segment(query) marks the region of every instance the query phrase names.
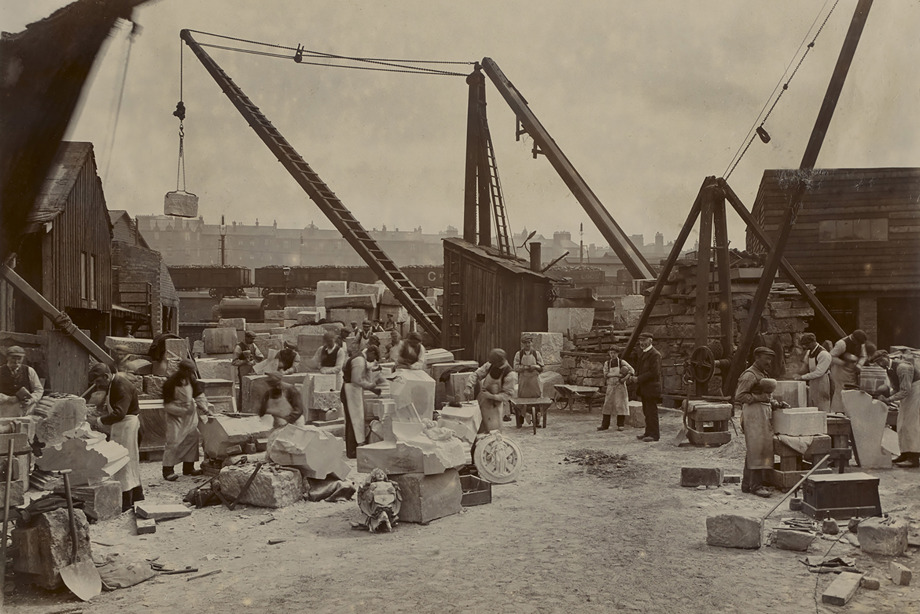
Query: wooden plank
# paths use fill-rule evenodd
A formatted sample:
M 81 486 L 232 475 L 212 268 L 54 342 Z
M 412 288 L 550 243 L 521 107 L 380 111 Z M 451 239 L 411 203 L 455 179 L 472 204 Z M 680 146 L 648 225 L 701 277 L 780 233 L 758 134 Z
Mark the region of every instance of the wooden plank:
M 865 574 L 859 573 L 841 572 L 822 594 L 822 603 L 841 606 L 849 602 L 855 594 L 859 587 L 861 580 Z

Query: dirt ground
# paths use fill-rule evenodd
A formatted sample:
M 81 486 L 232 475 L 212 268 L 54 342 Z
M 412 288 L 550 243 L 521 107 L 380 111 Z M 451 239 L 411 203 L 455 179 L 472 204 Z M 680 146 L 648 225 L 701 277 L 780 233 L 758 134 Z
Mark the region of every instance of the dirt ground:
M 681 466 L 714 466 L 740 474 L 744 441 L 738 438 L 723 448 L 674 447 L 668 444 L 679 428 L 679 413 L 662 409 L 662 442 L 649 444 L 636 441 L 637 429 L 596 431 L 600 417 L 579 407 L 574 411 L 551 411 L 546 431 L 505 429 L 523 449 L 525 468 L 517 483 L 492 487 L 492 504 L 469 508 L 426 525 L 400 524 L 394 533 L 373 535 L 349 526 L 361 517 L 355 502 L 303 502 L 277 510 L 243 507 L 230 511 L 221 506 L 195 510 L 190 517 L 160 523 L 155 535 L 136 537 L 131 514 L 92 526 L 93 554 L 153 559 L 177 569 L 188 564 L 204 572 L 220 569 L 220 574 L 189 581 L 182 575 L 164 575 L 128 589 L 106 592 L 85 605 L 65 591 L 51 594 L 21 584 L 7 601 L 10 611 L 26 614 L 93 612 L 99 614 L 198 612 L 434 612 L 445 613 L 700 612 L 751 613 L 808 612 L 897 613 L 920 612 L 920 555 L 914 546 L 899 561 L 915 571 L 912 586 L 896 586 L 887 578 L 888 557 L 868 556 L 844 540 L 816 539 L 808 553 L 852 556 L 858 567 L 881 581 L 880 591 L 860 590 L 848 605 L 840 607 L 820 605 L 820 594 L 836 575 L 812 575 L 799 560 L 805 555 L 768 547 L 753 551 L 707 547 L 705 517 L 721 513 L 761 516 L 777 501 L 742 494 L 737 484 L 704 490 L 679 487 Z M 920 524 L 920 470 L 895 469 L 870 472 L 881 478 L 882 511 L 912 520 L 913 543 Z M 177 502 L 195 482 L 189 477 L 169 484 L 160 479 L 158 463 L 143 464 L 147 498 L 155 502 Z M 587 449 L 626 457 L 597 471 L 564 460 L 571 451 Z M 767 522 L 768 529 L 797 514 L 784 503 Z

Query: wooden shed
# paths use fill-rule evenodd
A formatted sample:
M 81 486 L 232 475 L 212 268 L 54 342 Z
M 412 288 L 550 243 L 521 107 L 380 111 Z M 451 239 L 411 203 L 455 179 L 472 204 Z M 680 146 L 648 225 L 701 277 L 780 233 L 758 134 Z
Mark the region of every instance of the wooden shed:
M 920 348 L 920 320 L 917 316 L 917 302 L 920 297 L 920 168 L 867 168 L 863 169 L 818 169 L 808 177 L 808 188 L 787 245 L 785 256 L 807 283 L 815 285 L 817 295 L 846 331 L 862 328 L 881 349 L 896 343 Z M 799 170 L 766 170 L 751 212 L 769 236 L 775 236 L 788 204 L 788 193 Z M 835 337 L 816 320 L 812 325 L 820 339 Z M 759 248 L 749 231 L 747 239 L 749 248 Z
M 553 278 L 530 270 L 526 261 L 498 256 L 496 250 L 475 245 L 456 238 L 447 238 L 443 240 L 445 282 L 442 333 L 444 347 L 453 351 L 459 357 L 484 362 L 492 348 L 504 348 L 511 357 L 519 347 L 521 333 L 525 331 L 546 331 L 548 323 L 547 308 L 550 306 Z
M 112 306 L 112 288 L 111 229 L 101 182 L 98 176 L 91 142 L 62 142 L 39 195 L 28 217 L 27 233 L 22 236 L 17 251 L 16 271 L 58 309 L 66 312 L 77 326 L 88 331 L 94 340 L 101 343 L 109 331 Z M 32 333 L 50 326 L 35 309 L 20 300 L 15 303 L 15 329 L 19 332 Z

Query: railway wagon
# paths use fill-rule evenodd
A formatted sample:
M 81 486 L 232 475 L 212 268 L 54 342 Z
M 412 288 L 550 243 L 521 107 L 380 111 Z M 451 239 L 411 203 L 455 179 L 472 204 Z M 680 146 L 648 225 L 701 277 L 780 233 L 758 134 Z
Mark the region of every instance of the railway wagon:
M 237 290 L 251 286 L 252 272 L 250 268 L 239 266 L 199 265 L 180 265 L 167 267 L 176 290 L 209 289 L 219 291 L 224 295 L 232 294 Z
M 268 266 L 255 268 L 253 285 L 263 288 L 263 291 L 277 292 L 295 288 L 315 288 L 318 281 L 340 281 L 366 283 L 370 284 L 377 281 L 377 277 L 369 267 L 363 266 L 297 266 L 291 267 Z M 404 274 L 419 288 L 443 286 L 443 266 L 419 265 L 400 267 Z

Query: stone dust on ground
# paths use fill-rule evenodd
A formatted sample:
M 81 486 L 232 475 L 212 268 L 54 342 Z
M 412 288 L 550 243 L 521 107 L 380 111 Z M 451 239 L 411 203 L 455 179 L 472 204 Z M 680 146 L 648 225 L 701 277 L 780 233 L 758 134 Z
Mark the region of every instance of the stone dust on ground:
M 703 490 L 679 487 L 680 467 L 722 467 L 728 473 L 740 473 L 745 451 L 739 437 L 721 449 L 670 446 L 681 425 L 678 412 L 662 410 L 662 438 L 654 444 L 637 441 L 638 429 L 595 431 L 601 417 L 579 406 L 573 411 L 550 411 L 547 429 L 504 429 L 522 448 L 525 468 L 516 483 L 492 486 L 492 504 L 469 508 L 425 526 L 402 523 L 393 534 L 374 535 L 349 527 L 361 517 L 355 502 L 302 502 L 280 509 L 210 507 L 193 511 L 191 517 L 162 522 L 154 535 L 136 536 L 131 513 L 92 526 L 93 553 L 155 560 L 174 569 L 193 565 L 202 573 L 219 570 L 219 574 L 189 581 L 182 575 L 163 575 L 128 589 L 106 592 L 85 605 L 65 591 L 50 593 L 20 585 L 7 600 L 8 611 L 26 614 L 229 612 L 428 613 L 452 614 L 613 612 L 722 613 L 897 613 L 920 612 L 920 582 L 897 587 L 887 578 L 888 557 L 866 555 L 847 541 L 815 540 L 807 554 L 849 557 L 882 583 L 879 591 L 860 590 L 846 607 L 820 605 L 820 595 L 835 575 L 808 573 L 801 554 L 767 547 L 752 551 L 723 549 L 706 546 L 705 517 L 721 513 L 763 516 L 777 501 L 742 494 L 737 484 Z M 882 510 L 912 520 L 914 534 L 920 526 L 920 471 L 895 469 L 869 472 L 881 478 Z M 177 503 L 199 479 L 163 482 L 157 462 L 141 466 L 149 501 Z M 789 518 L 804 517 L 783 505 L 766 521 L 769 530 Z M 920 576 L 920 555 L 915 547 L 898 560 Z

